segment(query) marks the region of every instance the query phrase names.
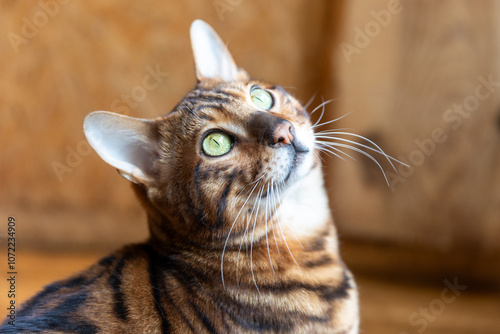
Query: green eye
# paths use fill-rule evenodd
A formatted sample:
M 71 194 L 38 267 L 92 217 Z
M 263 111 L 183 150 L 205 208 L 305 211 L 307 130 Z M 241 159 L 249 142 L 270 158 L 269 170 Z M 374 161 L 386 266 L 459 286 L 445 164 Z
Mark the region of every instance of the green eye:
M 204 153 L 210 156 L 221 156 L 225 154 L 231 150 L 233 143 L 231 137 L 224 133 L 220 132 L 213 132 L 206 136 L 203 142 L 202 146 Z
M 263 109 L 264 110 L 268 110 L 273 106 L 274 102 L 272 97 L 270 93 L 263 89 L 259 88 L 253 88 L 250 93 L 251 99 L 254 104 L 259 108 Z

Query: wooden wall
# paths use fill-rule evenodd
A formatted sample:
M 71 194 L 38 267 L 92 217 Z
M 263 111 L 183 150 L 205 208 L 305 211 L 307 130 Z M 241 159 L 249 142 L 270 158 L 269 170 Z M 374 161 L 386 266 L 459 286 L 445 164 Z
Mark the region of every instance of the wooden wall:
M 366 241 L 371 245 L 366 249 L 376 264 L 372 269 L 404 267 L 410 274 L 427 266 L 440 273 L 454 272 L 499 278 L 500 228 L 500 120 L 499 1 L 400 1 L 371 0 L 367 1 L 348 1 L 339 45 L 332 49 L 331 59 L 335 66 L 330 78 L 337 86 L 336 110 L 339 115 L 350 112 L 349 116 L 339 122 L 338 127 L 353 127 L 359 133 L 375 141 L 390 154 L 411 166 L 398 166 L 399 174 L 389 173 L 389 189 L 375 164 L 357 154 L 358 163 L 334 162 L 329 169 L 332 200 L 337 221 L 345 238 Z M 398 245 L 407 250 L 412 247 L 427 250 L 415 258 L 408 252 L 396 252 L 387 245 Z
M 318 98 L 335 99 L 328 107 L 328 119 L 351 113 L 335 125 L 348 128 L 377 142 L 386 152 L 412 165 L 410 169 L 399 167 L 400 175 L 389 174 L 389 188 L 375 164 L 354 153 L 358 162 L 327 159 L 326 174 L 333 207 L 348 262 L 376 272 L 415 268 L 411 261 L 433 273 L 471 272 L 480 277 L 500 278 L 500 272 L 486 269 L 494 262 L 499 269 L 500 237 L 500 126 L 498 86 L 478 88 L 484 80 L 500 81 L 499 54 L 499 2 L 494 0 L 464 1 L 395 0 L 307 1 L 247 1 L 243 0 L 185 1 L 97 1 L 46 0 L 42 1 L 4 1 L 0 3 L 0 70 L 0 141 L 2 148 L 0 171 L 0 217 L 17 216 L 20 247 L 82 248 L 95 247 L 113 248 L 126 242 L 142 240 L 147 234 L 144 216 L 126 181 L 91 151 L 82 132 L 83 117 L 93 110 L 110 110 L 138 117 L 151 117 L 168 112 L 195 83 L 189 36 L 189 24 L 198 17 L 210 23 L 227 43 L 237 62 L 253 76 L 284 85 L 304 102 L 317 92 Z M 156 87 L 146 90 L 143 81 L 153 71 L 160 72 Z M 391 258 L 395 249 L 405 250 L 405 257 Z M 455 104 L 465 109 L 456 112 Z

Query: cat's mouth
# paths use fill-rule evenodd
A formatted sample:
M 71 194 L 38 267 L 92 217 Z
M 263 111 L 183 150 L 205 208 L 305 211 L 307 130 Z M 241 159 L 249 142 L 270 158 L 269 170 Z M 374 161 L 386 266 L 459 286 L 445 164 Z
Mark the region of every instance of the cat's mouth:
M 266 198 L 269 192 L 275 191 L 284 191 L 309 174 L 313 166 L 312 149 L 308 148 L 304 143 L 294 140 L 291 145 L 281 148 L 280 156 L 282 155 L 281 159 L 288 161 L 283 167 L 278 175 L 271 176 L 271 184 L 270 188 L 263 192 L 261 198 Z
M 301 166 L 305 161 L 310 150 L 303 144 L 299 142 L 294 140 L 292 143 L 293 153 L 293 158 L 290 163 L 289 170 L 283 182 L 287 184 L 294 173 L 299 171 Z M 306 174 L 310 171 L 310 167 L 309 169 Z M 300 176 L 305 176 L 304 174 Z

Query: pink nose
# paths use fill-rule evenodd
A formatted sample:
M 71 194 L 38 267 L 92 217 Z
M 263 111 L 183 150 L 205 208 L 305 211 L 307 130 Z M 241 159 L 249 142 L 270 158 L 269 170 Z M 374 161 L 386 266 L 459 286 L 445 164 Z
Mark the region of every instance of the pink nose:
M 292 132 L 292 125 L 290 122 L 286 121 L 278 125 L 275 129 L 273 135 L 273 144 L 284 143 L 282 144 L 290 145 L 292 142 L 294 138 L 291 132 Z

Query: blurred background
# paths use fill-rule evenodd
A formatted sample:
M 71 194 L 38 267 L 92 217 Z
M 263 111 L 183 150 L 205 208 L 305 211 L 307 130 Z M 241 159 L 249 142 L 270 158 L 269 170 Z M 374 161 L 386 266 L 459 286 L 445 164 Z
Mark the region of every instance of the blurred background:
M 16 226 L 19 303 L 33 294 L 43 285 L 81 269 L 122 244 L 144 240 L 148 234 L 145 217 L 126 180 L 98 158 L 87 143 L 82 130 L 83 118 L 91 111 L 108 110 L 136 117 L 150 118 L 167 113 L 196 84 L 188 28 L 199 17 L 213 26 L 229 47 L 237 63 L 255 78 L 280 84 L 305 103 L 316 93 L 311 109 L 330 98 L 323 121 L 350 114 L 334 124 L 369 138 L 410 167 L 397 166 L 398 175 L 386 164 L 389 187 L 377 165 L 355 152 L 351 161 L 325 157 L 325 172 L 335 220 L 338 227 L 344 260 L 354 272 L 360 286 L 363 333 L 497 333 L 500 329 L 500 96 L 500 1 L 492 0 L 400 0 L 290 0 L 286 1 L 242 0 L 179 1 L 57 0 L 24 1 L 4 0 L 0 2 L 0 205 L 1 275 L 7 275 L 6 245 L 8 217 L 15 216 Z M 0 310 L 7 301 L 7 287 L 3 278 L 0 285 Z

